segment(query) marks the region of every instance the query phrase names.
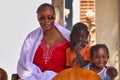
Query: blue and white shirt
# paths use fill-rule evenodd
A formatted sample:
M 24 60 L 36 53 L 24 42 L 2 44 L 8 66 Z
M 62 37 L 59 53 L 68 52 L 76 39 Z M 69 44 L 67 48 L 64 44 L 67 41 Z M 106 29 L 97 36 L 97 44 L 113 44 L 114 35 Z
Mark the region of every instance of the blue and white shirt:
M 103 80 L 115 80 L 113 79 L 112 79 L 108 76 L 106 72 L 108 68 L 108 66 L 106 66 L 98 73 L 97 73 L 101 78 Z M 90 65 L 92 64 L 89 64 L 84 67 L 86 69 L 90 69 Z

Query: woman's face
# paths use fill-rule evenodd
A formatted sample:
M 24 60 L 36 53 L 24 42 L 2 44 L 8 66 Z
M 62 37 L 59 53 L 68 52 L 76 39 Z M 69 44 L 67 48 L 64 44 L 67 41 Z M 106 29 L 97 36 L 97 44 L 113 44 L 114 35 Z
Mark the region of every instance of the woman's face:
M 49 31 L 51 28 L 52 30 L 52 28 L 54 25 L 55 17 L 55 13 L 53 9 L 54 8 L 52 8 L 48 6 L 43 6 L 45 7 L 42 7 L 37 15 L 38 20 L 40 24 L 44 31 Z
M 97 67 L 102 68 L 107 64 L 108 58 L 108 54 L 105 48 L 100 48 L 96 54 L 95 52 L 92 60 L 92 61 Z

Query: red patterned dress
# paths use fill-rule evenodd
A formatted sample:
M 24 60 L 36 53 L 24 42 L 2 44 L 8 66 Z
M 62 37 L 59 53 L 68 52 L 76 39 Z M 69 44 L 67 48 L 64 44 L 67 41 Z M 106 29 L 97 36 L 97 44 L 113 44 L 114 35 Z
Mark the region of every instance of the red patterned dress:
M 46 70 L 53 70 L 53 71 L 58 73 L 59 72 L 63 70 L 64 68 L 65 70 L 66 64 L 66 48 L 68 48 L 69 44 L 70 43 L 66 40 L 61 42 L 56 42 L 52 47 L 48 48 L 46 46 L 45 40 L 44 42 L 43 39 L 37 50 L 36 51 L 34 58 L 33 63 L 37 65 L 42 71 L 43 72 Z

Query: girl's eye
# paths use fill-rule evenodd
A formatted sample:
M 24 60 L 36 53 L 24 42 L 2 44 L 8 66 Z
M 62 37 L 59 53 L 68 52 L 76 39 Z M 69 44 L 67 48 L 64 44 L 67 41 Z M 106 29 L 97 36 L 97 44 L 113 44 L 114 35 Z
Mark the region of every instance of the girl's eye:
M 108 56 L 103 56 L 104 59 L 108 58 Z
M 82 35 L 79 37 L 84 38 L 84 36 Z
M 101 59 L 99 58 L 106 59 L 108 58 L 108 56 L 104 56 L 100 57 L 96 56 L 95 59 Z
M 98 59 L 100 57 L 97 56 L 94 58 Z
M 97 56 L 92 57 L 95 59 L 96 59 L 100 58 Z

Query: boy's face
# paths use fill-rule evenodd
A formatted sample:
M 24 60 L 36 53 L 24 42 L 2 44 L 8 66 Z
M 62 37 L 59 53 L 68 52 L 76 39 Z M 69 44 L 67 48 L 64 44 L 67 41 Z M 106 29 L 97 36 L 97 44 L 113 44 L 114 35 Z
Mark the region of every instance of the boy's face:
M 108 59 L 108 55 L 107 51 L 103 48 L 100 48 L 96 54 L 95 52 L 92 60 L 92 61 L 97 67 L 102 68 L 107 64 Z

